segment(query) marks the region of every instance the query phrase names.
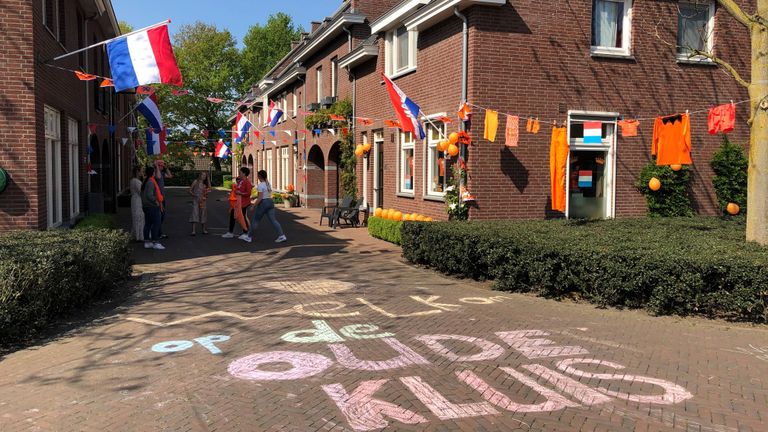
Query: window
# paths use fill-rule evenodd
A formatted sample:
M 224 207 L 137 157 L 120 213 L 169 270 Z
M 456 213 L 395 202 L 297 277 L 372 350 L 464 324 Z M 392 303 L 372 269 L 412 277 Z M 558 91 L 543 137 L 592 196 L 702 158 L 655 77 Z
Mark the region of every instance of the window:
M 401 174 L 400 179 L 400 192 L 407 194 L 414 194 L 414 165 L 415 143 L 413 135 L 411 132 L 401 132 L 400 137 L 400 144 L 401 148 L 400 155 L 400 170 Z
M 47 211 L 48 221 L 47 226 L 50 228 L 58 226 L 62 223 L 61 156 L 61 122 L 60 113 L 52 108 L 46 106 L 44 110 L 46 153 L 46 161 Z
M 386 70 L 388 75 L 394 75 L 406 73 L 416 68 L 416 57 L 417 39 L 418 33 L 415 31 L 409 31 L 403 26 L 387 34 L 386 41 Z
M 632 0 L 593 0 L 592 46 L 591 51 L 594 54 L 627 56 L 630 55 L 631 27 L 631 18 Z
M 282 176 L 281 183 L 281 189 L 286 189 L 290 182 L 289 163 L 289 148 L 284 146 L 281 150 L 281 172 Z
M 80 212 L 79 169 L 79 125 L 77 121 L 70 118 L 68 121 L 68 138 L 69 150 L 68 154 L 70 203 L 69 201 L 70 219 L 74 219 Z
M 272 182 L 275 180 L 273 176 L 273 150 L 274 149 L 270 148 L 266 151 L 266 166 L 265 170 L 267 174 L 268 181 Z
M 681 1 L 679 4 L 678 33 L 678 46 L 677 51 L 678 59 L 685 60 L 710 60 L 705 57 L 695 53 L 697 52 L 711 53 L 713 48 L 713 39 L 715 12 L 715 6 L 714 1 L 699 1 L 695 2 L 689 1 Z
M 62 45 L 66 45 L 66 40 L 65 35 L 66 27 L 65 25 L 66 17 L 65 13 L 66 9 L 64 2 L 64 0 L 58 0 L 58 5 L 57 9 L 58 15 L 57 38 Z
M 317 101 L 318 103 L 322 103 L 323 95 L 323 80 L 322 67 L 318 67 L 316 71 L 317 89 Z
M 58 5 L 58 0 L 42 0 L 43 8 L 43 24 L 56 36 L 56 19 L 58 15 L 56 10 Z
M 331 59 L 331 96 L 336 97 L 338 96 L 338 59 L 335 57 Z
M 293 101 L 292 108 L 293 108 L 292 115 L 294 117 L 296 117 L 298 112 L 298 98 L 296 93 L 294 92 L 292 97 Z
M 427 132 L 427 174 L 426 178 L 427 186 L 427 196 L 439 197 L 443 197 L 447 186 L 447 178 L 446 173 L 450 173 L 450 160 L 445 159 L 445 153 L 437 150 L 437 145 L 445 134 L 445 126 L 441 123 L 434 123 L 434 126 L 428 123 Z
M 282 100 L 281 107 L 285 115 L 282 116 L 280 120 L 281 123 L 287 121 L 288 106 L 288 102 L 287 95 L 283 95 Z

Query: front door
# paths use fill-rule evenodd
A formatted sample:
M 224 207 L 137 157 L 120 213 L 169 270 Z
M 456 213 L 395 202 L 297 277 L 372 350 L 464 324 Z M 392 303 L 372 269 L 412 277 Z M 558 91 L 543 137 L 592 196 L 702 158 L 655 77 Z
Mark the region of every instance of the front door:
M 381 208 L 385 207 L 384 206 L 384 138 L 383 131 L 378 131 L 374 133 L 375 160 L 374 175 L 374 207 Z

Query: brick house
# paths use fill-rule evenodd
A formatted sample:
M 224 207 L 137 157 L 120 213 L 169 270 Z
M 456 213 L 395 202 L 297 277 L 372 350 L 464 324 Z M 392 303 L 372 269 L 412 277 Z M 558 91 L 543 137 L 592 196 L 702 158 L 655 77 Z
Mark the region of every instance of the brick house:
M 306 137 L 292 132 L 304 129 L 302 114 L 334 101 L 326 96 L 352 100 L 355 116 L 375 119 L 372 125 L 351 124 L 356 143 L 371 143 L 372 152 L 357 162 L 358 189 L 369 205 L 420 213 L 439 219 L 446 219 L 444 192 L 447 181 L 443 155 L 436 147 L 441 135 L 460 130 L 456 112 L 462 98 L 475 106 L 469 129 L 474 145 L 467 149 L 468 188 L 478 200 L 469 215 L 475 219 L 570 217 L 626 217 L 646 214 L 645 200 L 634 185 L 642 167 L 649 163 L 654 118 L 691 110 L 693 177 L 691 193 L 698 214 L 718 213 L 709 162 L 722 140 L 707 133 L 707 109 L 714 105 L 747 99 L 747 92 L 713 62 L 688 55 L 690 47 L 714 53 L 730 62 L 747 80 L 750 76 L 749 33 L 713 1 L 599 0 L 564 0 L 545 5 L 533 0 L 411 0 L 399 1 L 345 1 L 334 15 L 317 24 L 253 90 L 254 105 L 245 109 L 265 135 L 265 111 L 271 99 L 284 108 L 288 118 L 261 144 L 249 146 L 234 168 L 244 164 L 271 172 L 277 190 L 292 181 L 311 208 L 338 200 L 338 137 L 328 133 Z M 383 120 L 396 118 L 380 76 L 385 72 L 433 121 L 425 124 L 427 138 L 422 141 L 384 125 Z M 551 121 L 567 126 L 569 147 L 566 214 L 551 211 L 550 174 Z M 519 147 L 504 146 L 505 117 L 501 115 L 496 142 L 483 139 L 485 112 L 479 106 L 522 117 Z M 746 145 L 748 135 L 748 105 L 740 104 L 737 111 L 737 126 L 730 139 Z M 600 122 L 603 131 L 599 145 L 584 144 L 584 122 Z M 621 119 L 642 119 L 638 137 L 622 137 L 616 122 Z M 526 133 L 525 118 L 540 118 L 541 133 Z M 591 181 L 578 184 L 579 173 L 589 172 Z M 466 81 L 463 77 L 464 48 L 467 56 Z M 436 120 L 446 115 L 454 121 L 444 124 Z M 753 2 L 744 0 L 739 4 L 754 7 Z
M 116 95 L 111 88 L 99 89 L 99 81 L 81 82 L 70 72 L 47 66 L 43 63 L 55 57 L 120 34 L 110 0 L 0 0 L 0 50 L 5 61 L 0 68 L 0 167 L 7 171 L 10 179 L 7 189 L 0 196 L 0 231 L 15 229 L 44 229 L 70 225 L 85 212 L 115 211 L 117 193 L 128 186 L 131 150 L 118 145 L 128 134 L 125 124 L 117 124 L 133 104 L 133 95 L 123 94 Z M 109 77 L 107 56 L 102 49 L 95 49 L 54 62 L 58 66 Z M 88 156 L 96 175 L 87 175 Z M 96 134 L 89 134 L 88 124 L 96 124 Z M 114 136 L 109 133 L 109 124 L 117 125 Z

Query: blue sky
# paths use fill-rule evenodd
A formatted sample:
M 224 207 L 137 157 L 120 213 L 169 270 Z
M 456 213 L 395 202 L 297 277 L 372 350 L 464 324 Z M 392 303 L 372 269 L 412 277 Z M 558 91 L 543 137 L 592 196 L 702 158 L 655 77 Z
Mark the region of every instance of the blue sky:
M 333 13 L 341 4 L 341 0 L 284 0 L 276 1 L 252 0 L 112 0 L 113 6 L 119 20 L 124 20 L 136 28 L 146 27 L 169 18 L 173 21 L 170 28 L 172 34 L 182 25 L 200 21 L 215 25 L 220 29 L 225 28 L 229 30 L 240 44 L 249 27 L 257 23 L 265 23 L 269 15 L 279 12 L 284 12 L 293 17 L 295 23 L 301 25 L 306 29 L 310 28 L 310 21 L 319 20 Z

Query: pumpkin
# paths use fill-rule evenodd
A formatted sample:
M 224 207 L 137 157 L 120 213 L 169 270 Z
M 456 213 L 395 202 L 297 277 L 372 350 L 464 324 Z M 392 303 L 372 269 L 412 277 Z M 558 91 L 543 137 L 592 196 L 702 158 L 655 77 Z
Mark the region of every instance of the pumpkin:
M 673 171 L 677 172 L 681 170 L 682 169 L 682 165 L 678 164 L 672 164 L 674 165 L 670 165 L 670 167 Z
M 739 214 L 740 212 L 740 208 L 738 204 L 734 203 L 729 203 L 726 208 L 727 211 L 730 215 L 734 216 Z
M 384 209 L 382 212 L 382 218 L 387 219 L 391 218 L 390 217 L 390 214 L 391 210 L 387 209 Z
M 433 218 L 429 217 L 427 217 L 425 221 L 426 222 L 433 222 Z
M 377 217 L 381 217 L 383 212 L 383 209 L 381 208 L 376 208 L 374 212 L 374 216 Z
M 454 144 L 450 144 L 447 150 L 449 155 L 452 157 L 454 157 L 458 156 L 459 152 L 459 147 Z
M 403 217 L 403 216 L 402 212 L 398 211 L 395 211 L 393 215 L 393 220 L 396 221 L 401 221 Z
M 651 190 L 655 192 L 656 191 L 660 190 L 662 185 L 659 179 L 658 179 L 654 177 L 650 180 L 648 185 L 650 189 Z

